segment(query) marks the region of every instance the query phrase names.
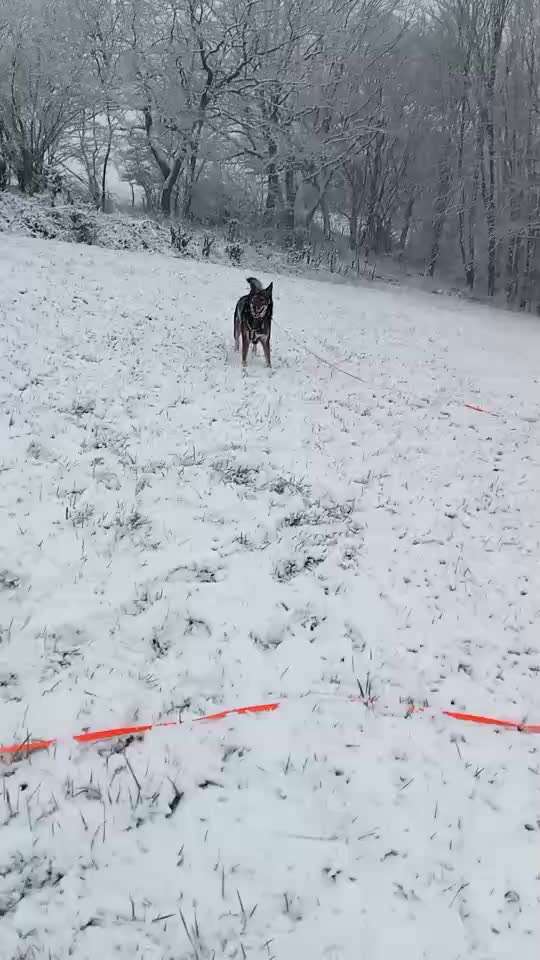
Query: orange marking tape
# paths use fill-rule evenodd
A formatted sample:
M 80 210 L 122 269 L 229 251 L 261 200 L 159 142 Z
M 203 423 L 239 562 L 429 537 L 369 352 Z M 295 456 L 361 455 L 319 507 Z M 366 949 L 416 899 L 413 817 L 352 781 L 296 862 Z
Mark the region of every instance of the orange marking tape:
M 20 743 L 10 745 L 0 746 L 0 753 L 15 754 L 19 753 L 21 754 L 33 752 L 49 748 L 49 747 L 54 745 L 57 741 L 56 739 L 50 739 L 48 740 L 30 740 Z
M 495 413 L 494 413 L 481 406 L 469 403 L 465 403 L 464 406 L 469 409 L 478 412 L 485 413 L 485 414 L 497 417 L 500 415 Z
M 195 718 L 196 721 L 210 721 L 223 719 L 231 715 L 241 715 L 264 712 L 274 712 L 281 706 L 280 701 L 260 704 L 225 710 L 220 712 Z
M 69 737 L 77 743 L 94 743 L 127 736 L 142 735 L 154 729 L 168 727 L 178 727 L 183 725 L 181 721 L 159 721 L 154 723 L 124 726 L 84 732 Z M 455 720 L 493 726 L 530 734 L 540 734 L 540 725 L 523 722 L 500 719 L 486 716 L 454 711 L 442 710 L 442 715 Z M 280 701 L 271 702 L 228 709 L 199 717 L 193 718 L 193 722 L 222 720 L 230 716 L 275 712 L 282 706 Z M 46 750 L 60 742 L 57 738 L 29 740 L 9 745 L 0 745 L 0 754 L 23 755 L 41 750 Z M 410 704 L 407 707 L 406 717 L 429 710 L 427 707 Z M 359 702 L 372 706 L 371 702 L 367 704 L 359 698 L 343 698 L 353 702 Z
M 143 734 L 159 726 L 175 726 L 178 724 L 174 721 L 169 722 L 162 722 L 154 724 L 148 724 L 129 726 L 84 732 L 73 736 L 72 739 L 79 743 L 87 743 L 96 742 L 128 735 Z
M 127 736 L 142 735 L 154 729 L 166 727 L 176 727 L 184 725 L 177 721 L 162 721 L 154 723 L 124 726 L 84 732 L 71 736 L 70 739 L 78 743 L 93 743 Z M 241 715 L 275 711 L 281 706 L 280 702 L 272 702 L 229 709 L 216 713 L 194 718 L 194 721 L 217 721 L 233 715 Z M 24 754 L 48 749 L 60 742 L 57 737 L 50 739 L 28 740 L 20 743 L 8 745 L 0 745 L 0 754 Z
M 530 724 L 521 722 L 499 719 L 486 716 L 446 710 L 442 711 L 443 715 L 457 720 L 485 725 L 495 726 L 515 730 L 519 732 L 530 733 L 540 733 L 540 724 Z

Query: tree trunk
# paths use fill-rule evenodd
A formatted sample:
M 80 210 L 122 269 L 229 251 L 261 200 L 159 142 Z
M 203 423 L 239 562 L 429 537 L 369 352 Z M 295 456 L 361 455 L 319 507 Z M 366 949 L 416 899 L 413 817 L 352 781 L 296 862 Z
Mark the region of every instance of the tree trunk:
M 279 181 L 279 179 L 275 163 L 272 162 L 267 165 L 267 190 L 265 206 L 265 216 L 269 221 L 273 220 L 276 209 L 280 203 L 281 199 Z
M 519 282 L 519 270 L 521 241 L 518 233 L 513 233 L 510 238 L 508 244 L 506 263 L 506 291 L 507 301 L 510 303 L 514 302 L 517 297 Z
M 5 190 L 8 185 L 8 166 L 6 161 L 4 157 L 0 156 L 0 190 Z
M 473 212 L 474 206 L 472 201 L 469 208 L 468 241 L 468 250 L 465 243 L 465 218 L 466 192 L 464 183 L 462 183 L 461 191 L 460 206 L 458 213 L 458 240 L 467 288 L 471 291 L 473 290 L 475 278 L 475 250 L 473 220 Z
M 193 193 L 196 177 L 196 172 L 197 154 L 192 150 L 189 161 L 187 178 L 185 183 L 184 198 L 182 212 L 184 218 L 189 219 L 191 215 L 191 211 L 193 199 Z
M 295 172 L 292 162 L 289 162 L 285 169 L 284 178 L 284 195 L 285 199 L 284 214 L 284 219 L 285 229 L 288 235 L 292 236 L 294 232 L 294 217 L 296 193 Z
M 193 198 L 194 185 L 196 181 L 197 163 L 199 157 L 201 136 L 204 124 L 206 105 L 205 100 L 199 108 L 202 112 L 192 130 L 190 145 L 189 162 L 187 176 L 185 184 L 183 208 L 183 215 L 186 219 L 190 217 Z
M 355 206 L 353 204 L 349 217 L 349 247 L 351 251 L 356 252 L 358 244 L 358 233 L 359 225 L 358 212 Z
M 414 192 L 409 195 L 404 214 L 404 219 L 400 235 L 399 246 L 400 251 L 404 251 L 406 247 L 410 231 L 410 228 L 415 200 L 415 195 Z
M 160 198 L 160 208 L 161 212 L 165 217 L 169 218 L 171 214 L 171 202 L 174 185 L 168 179 L 162 187 Z
M 106 207 L 106 187 L 108 167 L 112 148 L 113 132 L 109 110 L 107 110 L 108 134 L 107 145 L 103 163 L 101 182 L 101 211 L 105 213 Z
M 326 195 L 322 195 L 319 205 L 323 219 L 323 235 L 326 240 L 330 240 L 332 235 L 331 222 L 330 213 L 327 200 Z
M 534 298 L 534 289 L 536 286 L 536 309 L 539 313 L 538 305 L 540 277 L 540 192 L 538 185 L 536 155 L 533 150 L 533 144 L 537 138 L 538 127 L 537 114 L 537 87 L 538 79 L 535 32 L 531 31 L 528 47 L 528 97 L 529 103 L 526 142 L 526 159 L 527 188 L 525 192 L 525 206 L 528 211 L 526 233 L 525 260 L 521 282 L 518 281 L 521 310 L 527 307 L 532 311 Z
M 366 163 L 368 172 L 366 176 L 367 201 L 366 206 L 365 223 L 361 233 L 360 246 L 365 244 L 368 248 L 378 252 L 379 235 L 381 215 L 380 209 L 381 191 L 381 173 L 383 166 L 382 157 L 385 135 L 378 133 L 368 152 Z
M 496 223 L 497 217 L 496 194 L 496 155 L 495 132 L 495 89 L 497 73 L 497 64 L 502 42 L 503 33 L 510 5 L 509 0 L 492 0 L 491 23 L 492 30 L 489 68 L 485 82 L 486 100 L 483 112 L 487 144 L 488 158 L 488 179 L 487 190 L 484 196 L 485 204 L 486 222 L 488 234 L 488 262 L 487 266 L 488 288 L 488 296 L 495 296 L 497 269 L 497 246 Z
M 540 266 L 535 267 L 535 263 L 540 265 L 540 230 L 534 225 L 540 223 L 540 192 L 537 196 L 536 210 L 531 205 L 528 220 L 528 232 L 520 307 L 524 310 L 527 306 L 532 310 L 533 305 L 535 281 L 538 286 L 540 282 Z M 538 310 L 538 298 L 537 300 L 537 312 Z
M 22 193 L 27 193 L 31 194 L 35 192 L 35 183 L 36 179 L 35 164 L 34 158 L 30 149 L 23 145 L 20 151 L 20 156 L 16 171 L 19 187 Z
M 488 233 L 488 267 L 487 271 L 488 287 L 487 292 L 489 297 L 494 297 L 496 290 L 497 247 L 496 228 L 496 222 L 495 207 L 492 199 L 490 202 L 486 218 Z
M 467 287 L 472 290 L 474 282 L 474 259 L 471 273 L 471 266 L 465 242 L 465 218 L 467 191 L 464 170 L 465 137 L 467 128 L 467 117 L 470 112 L 470 95 L 471 83 L 470 79 L 471 51 L 470 46 L 465 53 L 465 61 L 463 65 L 463 87 L 460 102 L 457 167 L 457 174 L 459 185 L 458 230 L 458 241 Z M 471 223 L 469 218 L 469 241 L 472 239 L 474 251 L 474 240 L 471 230 Z
M 161 188 L 160 203 L 160 209 L 162 214 L 166 217 L 170 217 L 171 211 L 171 201 L 173 191 L 183 166 L 185 158 L 185 152 L 181 151 L 176 154 L 171 162 L 166 159 L 159 148 L 152 139 L 152 134 L 153 120 L 151 110 L 148 105 L 143 111 L 145 122 L 145 128 L 148 146 L 158 166 L 163 178 L 163 183 Z
M 476 246 L 475 237 L 477 208 L 481 177 L 481 169 L 483 162 L 483 135 L 482 126 L 480 122 L 477 123 L 476 146 L 476 160 L 474 168 L 470 203 L 468 217 L 468 231 L 467 254 L 465 265 L 465 277 L 468 288 L 472 291 L 474 288 L 476 277 Z
M 171 165 L 169 173 L 162 186 L 160 200 L 160 210 L 165 217 L 170 217 L 171 213 L 171 203 L 172 195 L 183 165 L 183 156 L 180 155 L 175 157 Z
M 275 158 L 277 154 L 277 145 L 271 138 L 268 142 L 268 153 L 269 159 L 266 166 L 267 188 L 265 207 L 265 220 L 268 224 L 272 224 L 274 220 L 276 209 L 282 202 L 279 179 Z
M 476 260 L 475 237 L 476 209 L 478 185 L 478 171 L 476 168 L 474 177 L 476 182 L 473 185 L 473 194 L 469 208 L 467 258 L 465 264 L 465 278 L 468 289 L 472 292 L 474 288 L 476 275 Z
M 450 190 L 450 173 L 448 159 L 446 155 L 439 161 L 439 171 L 438 192 L 434 202 L 433 235 L 432 245 L 427 272 L 430 277 L 433 277 L 440 253 L 440 245 L 444 228 L 446 222 Z
M 307 181 L 318 190 L 318 196 L 308 209 L 304 214 L 303 223 L 300 229 L 304 235 L 309 231 L 315 214 L 318 208 L 322 206 L 332 177 L 332 173 L 328 173 L 322 180 L 318 176 L 312 177 Z
M 102 204 L 102 197 L 99 185 L 96 178 L 93 174 L 89 174 L 89 190 L 92 201 L 97 210 L 99 210 Z

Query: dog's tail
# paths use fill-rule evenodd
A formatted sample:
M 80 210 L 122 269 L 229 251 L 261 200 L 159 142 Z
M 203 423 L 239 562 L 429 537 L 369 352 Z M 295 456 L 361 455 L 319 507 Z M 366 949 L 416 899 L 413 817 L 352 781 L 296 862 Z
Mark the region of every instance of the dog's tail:
M 254 277 L 248 277 L 247 282 L 250 287 L 250 292 L 252 293 L 264 290 L 263 285 L 260 280 Z

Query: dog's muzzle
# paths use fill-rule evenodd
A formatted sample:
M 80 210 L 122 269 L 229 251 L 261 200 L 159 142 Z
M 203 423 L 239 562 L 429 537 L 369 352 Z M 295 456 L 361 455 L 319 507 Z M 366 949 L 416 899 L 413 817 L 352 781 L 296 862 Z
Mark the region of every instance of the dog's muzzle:
M 257 308 L 252 302 L 250 305 L 250 311 L 251 317 L 254 323 L 261 324 L 264 320 L 267 315 L 268 311 L 268 304 L 264 303 Z

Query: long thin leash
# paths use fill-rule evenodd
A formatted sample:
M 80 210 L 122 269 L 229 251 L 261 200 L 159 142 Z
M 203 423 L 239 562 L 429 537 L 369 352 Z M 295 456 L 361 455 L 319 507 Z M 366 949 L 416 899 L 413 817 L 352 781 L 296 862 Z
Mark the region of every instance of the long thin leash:
M 359 382 L 366 385 L 367 381 L 358 375 L 351 372 L 315 352 L 304 343 L 298 340 L 287 328 L 273 320 L 274 325 L 286 334 L 292 342 L 296 344 L 297 348 L 305 353 L 309 354 L 323 364 L 334 370 Z M 483 406 L 467 402 L 463 402 L 463 407 L 470 410 L 503 420 L 507 419 L 501 414 L 490 410 Z M 538 418 L 534 417 L 520 417 L 516 414 L 516 418 L 528 423 L 534 423 L 538 422 Z
M 274 325 L 278 327 L 301 349 L 312 356 L 320 362 L 342 374 L 366 385 L 367 381 L 359 376 L 344 369 L 337 364 L 321 356 L 312 350 L 303 343 L 300 343 L 296 337 L 284 326 L 273 321 Z

